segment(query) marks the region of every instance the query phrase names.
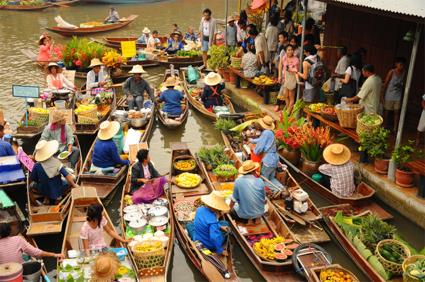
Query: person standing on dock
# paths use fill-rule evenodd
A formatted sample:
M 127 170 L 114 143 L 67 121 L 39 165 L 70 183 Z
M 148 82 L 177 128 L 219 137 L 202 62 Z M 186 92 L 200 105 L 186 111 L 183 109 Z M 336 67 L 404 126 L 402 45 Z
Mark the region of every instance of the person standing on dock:
M 203 12 L 203 16 L 201 20 L 199 30 L 202 38 L 201 43 L 202 41 L 202 50 L 203 54 L 202 54 L 204 66 L 207 67 L 208 50 L 214 43 L 215 45 L 216 35 L 216 20 L 211 16 L 212 14 L 211 10 L 207 8 Z
M 154 92 L 147 81 L 142 78 L 142 74 L 146 74 L 146 72 L 141 65 L 135 65 L 129 73 L 134 75 L 126 80 L 123 85 L 123 91 L 127 98 L 128 106 L 130 110 L 134 109 L 139 110 L 143 108 L 144 97 L 144 93 L 147 92 L 152 101 L 155 101 Z
M 114 23 L 119 21 L 120 19 L 118 12 L 115 7 L 111 7 L 109 11 L 109 13 L 108 17 L 105 18 L 104 23 L 110 23 L 108 24 Z
M 254 39 L 257 59 L 257 63 L 261 66 L 261 70 L 264 74 L 268 74 L 269 70 L 269 67 L 270 55 L 265 36 L 261 33 L 258 32 L 257 27 L 254 25 L 249 29 L 248 33 L 251 38 Z

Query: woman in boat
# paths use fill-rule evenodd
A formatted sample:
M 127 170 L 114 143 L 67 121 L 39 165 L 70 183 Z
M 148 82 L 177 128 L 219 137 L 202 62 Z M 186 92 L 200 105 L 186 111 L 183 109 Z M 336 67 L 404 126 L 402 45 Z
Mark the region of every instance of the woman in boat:
M 4 132 L 5 129 L 3 125 L 1 123 L 0 125 L 0 157 L 10 156 L 14 156 L 15 154 L 15 153 L 10 143 L 3 140 Z
M 327 146 L 323 152 L 323 158 L 329 164 L 324 164 L 319 167 L 319 171 L 324 175 L 324 186 L 328 188 L 335 194 L 341 197 L 348 197 L 352 196 L 355 191 L 356 187 L 354 183 L 354 164 L 350 161 L 351 157 L 351 153 L 349 148 L 342 144 L 335 143 Z
M 105 241 L 103 233 L 105 231 L 113 238 L 122 243 L 127 243 L 127 240 L 126 240 L 117 234 L 113 227 L 108 224 L 107 219 L 103 215 L 104 207 L 100 204 L 93 204 L 88 207 L 86 216 L 86 220 L 83 224 L 80 231 L 80 237 L 82 240 L 84 249 L 88 255 L 94 250 L 99 251 L 106 249 L 108 246 Z
M 212 112 L 214 106 L 223 106 L 223 97 L 221 92 L 225 87 L 224 82 L 223 84 L 222 78 L 219 74 L 214 72 L 210 72 L 204 79 L 205 86 L 202 93 L 201 98 L 205 108 Z
M 44 129 L 42 134 L 40 140 L 50 141 L 55 139 L 59 144 L 59 148 L 55 155 L 56 155 L 67 150 L 70 154 L 68 158 L 70 162 L 72 168 L 74 169 L 79 159 L 80 151 L 78 147 L 74 146 L 74 134 L 73 130 L 70 126 L 66 124 L 66 119 L 64 113 L 58 110 L 55 110 L 52 115 L 52 119 L 51 123 L 47 125 Z
M 116 145 L 112 139 L 120 130 L 120 126 L 119 122 L 115 121 L 103 121 L 99 127 L 99 131 L 97 137 L 93 150 L 92 159 L 92 164 L 90 170 L 100 174 L 113 171 L 116 166 L 126 166 L 131 163 L 127 160 L 123 160 L 121 159 Z
M 275 178 L 275 176 L 279 161 L 279 157 L 277 151 L 275 139 L 275 135 L 273 131 L 275 127 L 274 121 L 272 117 L 266 115 L 266 116 L 257 120 L 256 125 L 257 130 L 261 130 L 261 134 L 259 138 L 254 139 L 250 139 L 251 149 L 256 156 L 262 155 L 261 164 L 261 175 L 273 183 L 275 185 L 270 185 L 269 188 L 274 192 L 278 192 L 283 189 L 283 185 Z
M 120 19 L 118 12 L 115 7 L 111 7 L 109 11 L 108 17 L 105 18 L 104 23 L 114 23 L 119 21 Z
M 165 90 L 161 93 L 158 101 L 159 103 L 164 102 L 164 106 L 162 110 L 164 112 L 170 117 L 178 117 L 181 115 L 182 111 L 181 102 L 184 98 L 182 92 L 178 90 L 174 89 L 174 88 L 176 84 L 176 80 L 174 76 L 169 76 L 171 77 L 168 77 L 164 84 L 164 85 L 167 89 Z
M 33 187 L 44 196 L 44 204 L 55 204 L 63 195 L 69 187 L 73 188 L 77 187 L 72 176 L 58 159 L 54 157 L 59 148 L 59 143 L 55 140 L 48 141 L 42 140 L 37 143 L 35 150 L 35 155 L 34 157 L 37 162 L 34 166 L 30 176 L 30 182 L 34 182 Z M 65 181 L 62 180 L 62 175 L 67 180 Z M 34 203 L 36 201 L 32 199 Z
M 178 31 L 176 31 L 171 34 L 169 39 L 168 40 L 168 46 L 165 51 L 169 54 L 174 54 L 178 52 L 176 51 L 182 50 L 184 47 L 182 40 L 182 36 L 180 32 Z
M 142 32 L 142 35 L 137 39 L 137 43 L 142 44 L 148 44 L 148 43 L 150 36 L 151 31 L 150 30 L 148 27 L 145 27 Z
M 52 60 L 52 55 L 54 51 L 54 45 L 51 39 L 51 37 L 46 34 L 42 34 L 39 39 L 39 52 L 37 57 L 37 61 L 47 64 L 48 62 Z
M 90 70 L 87 75 L 86 82 L 86 90 L 89 91 L 94 88 L 103 87 L 105 87 L 110 80 L 109 76 L 103 65 L 103 63 L 97 58 L 95 58 L 91 60 L 91 64 L 89 66 Z
M 60 66 L 56 63 L 55 62 L 51 62 L 48 66 L 47 71 L 47 75 L 46 79 L 47 83 L 47 87 L 50 89 L 54 89 L 58 90 L 64 88 L 72 90 L 76 90 L 76 89 L 75 85 L 64 76 L 61 72 Z
M 152 181 L 152 179 L 159 177 L 160 175 L 150 160 L 149 150 L 145 149 L 138 150 L 137 156 L 138 162 L 132 166 L 131 177 L 131 193 L 132 193 L 144 185 Z
M 56 253 L 48 252 L 44 251 L 33 246 L 25 240 L 23 236 L 11 236 L 11 225 L 7 223 L 2 222 L 0 225 L 0 244 L 1 248 L 0 255 L 0 264 L 11 263 L 23 263 L 23 253 L 24 253 L 32 257 L 52 257 L 62 259 L 64 259 L 64 255 L 60 253 Z
M 218 254 L 226 254 L 225 251 L 226 247 L 224 246 L 227 240 L 229 229 L 227 221 L 218 219 L 223 216 L 222 212 L 228 212 L 230 209 L 225 201 L 225 197 L 218 191 L 214 191 L 207 195 L 201 196 L 201 200 L 204 205 L 197 209 L 193 226 L 193 240 L 201 242 L 204 247 Z

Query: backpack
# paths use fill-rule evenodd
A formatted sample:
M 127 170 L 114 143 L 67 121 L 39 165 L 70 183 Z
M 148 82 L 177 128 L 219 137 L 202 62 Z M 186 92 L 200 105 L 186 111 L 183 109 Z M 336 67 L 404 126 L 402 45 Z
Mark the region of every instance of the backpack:
M 321 87 L 326 80 L 327 78 L 327 72 L 326 68 L 324 64 L 320 59 L 318 55 L 317 58 L 317 62 L 315 63 L 310 60 L 306 60 L 308 63 L 312 65 L 310 69 L 308 74 L 307 81 L 314 87 Z

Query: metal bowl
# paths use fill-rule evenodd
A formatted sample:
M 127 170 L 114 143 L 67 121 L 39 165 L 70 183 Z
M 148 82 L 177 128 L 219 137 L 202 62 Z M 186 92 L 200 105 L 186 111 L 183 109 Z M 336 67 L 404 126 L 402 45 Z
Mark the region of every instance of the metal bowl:
M 147 120 L 143 117 L 141 118 L 134 118 L 130 119 L 130 123 L 132 127 L 139 128 L 144 126 L 147 122 Z

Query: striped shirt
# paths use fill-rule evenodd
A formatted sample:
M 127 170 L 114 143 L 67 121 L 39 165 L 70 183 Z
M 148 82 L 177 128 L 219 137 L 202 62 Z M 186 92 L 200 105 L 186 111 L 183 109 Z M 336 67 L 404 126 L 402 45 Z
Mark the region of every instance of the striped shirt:
M 0 244 L 1 248 L 0 255 L 0 264 L 13 262 L 18 263 L 23 263 L 22 253 L 25 253 L 32 257 L 37 257 L 41 256 L 42 250 L 34 247 L 29 243 L 21 236 L 13 236 L 0 239 Z
M 324 164 L 319 167 L 319 171 L 324 174 L 330 176 L 330 187 L 332 192 L 337 195 L 341 197 L 351 197 L 355 190 L 354 179 L 354 164 L 350 161 L 345 164 L 341 165 Z

